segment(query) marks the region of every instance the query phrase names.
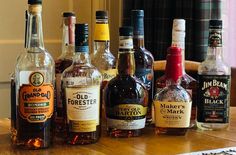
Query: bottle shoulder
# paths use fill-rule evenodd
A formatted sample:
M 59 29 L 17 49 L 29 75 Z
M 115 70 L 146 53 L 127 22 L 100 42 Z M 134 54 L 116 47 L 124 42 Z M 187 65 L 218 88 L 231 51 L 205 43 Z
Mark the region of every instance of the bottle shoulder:
M 189 94 L 182 86 L 176 85 L 172 85 L 168 86 L 164 88 L 158 93 L 155 95 L 154 100 L 157 100 L 167 102 L 187 102 L 191 101 L 191 98 Z

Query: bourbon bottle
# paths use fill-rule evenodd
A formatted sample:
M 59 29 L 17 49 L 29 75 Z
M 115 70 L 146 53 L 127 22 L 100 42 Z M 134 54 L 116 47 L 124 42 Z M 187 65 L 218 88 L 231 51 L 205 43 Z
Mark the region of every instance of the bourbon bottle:
M 63 101 L 65 106 L 66 122 L 66 139 L 67 143 L 74 145 L 79 144 L 89 144 L 97 142 L 99 140 L 101 133 L 101 129 L 100 108 L 100 91 L 102 79 L 100 72 L 91 64 L 89 55 L 88 38 L 88 24 L 75 24 L 75 54 L 73 57 L 73 62 L 71 66 L 64 71 L 62 75 L 63 81 L 62 85 L 63 93 Z
M 191 119 L 191 123 L 190 127 L 194 127 L 196 123 L 196 112 L 197 94 L 197 81 L 192 77 L 185 72 L 185 62 L 184 64 L 185 58 L 185 20 L 183 19 L 174 19 L 173 23 L 172 36 L 172 42 L 171 46 L 180 47 L 182 51 L 182 71 L 183 73 L 181 79 L 181 86 L 188 91 L 192 99 L 192 104 Z M 166 75 L 163 75 L 163 76 L 157 79 L 156 82 L 156 91 L 157 93 L 166 86 Z
M 166 86 L 160 91 L 156 94 L 153 101 L 155 113 L 155 119 L 156 133 L 159 134 L 182 135 L 186 135 L 185 134 L 190 125 L 190 119 L 192 102 L 191 98 L 189 94 L 180 84 L 183 73 L 182 68 L 182 58 L 181 49 L 177 47 L 170 47 L 168 50 L 167 62 L 165 71 L 166 81 Z
M 20 56 L 17 60 L 15 71 L 16 85 L 16 102 L 17 108 L 16 127 L 17 133 L 16 138 L 17 138 L 15 146 L 16 145 L 22 148 L 31 149 L 36 149 L 45 148 L 49 147 L 52 141 L 52 117 L 54 109 L 54 70 L 55 68 L 53 59 L 49 53 L 45 50 L 43 41 L 42 22 L 41 16 L 42 8 L 42 0 L 28 0 L 29 8 L 28 7 L 29 19 L 28 17 L 27 35 L 28 39 L 27 40 L 26 52 L 20 55 Z
M 146 117 L 148 102 L 148 94 L 146 89 L 142 82 L 137 78 L 135 76 L 135 61 L 134 56 L 132 34 L 133 36 L 133 29 L 130 27 L 120 27 L 120 37 L 118 59 L 118 75 L 109 82 L 105 90 L 104 96 L 105 102 L 105 108 L 107 121 L 107 125 L 108 135 L 112 137 L 133 137 L 141 135 L 141 131 L 145 126 Z
M 72 58 L 74 54 L 74 44 L 75 40 L 74 33 L 74 26 L 76 22 L 76 18 L 74 13 L 72 12 L 64 12 L 63 15 L 63 35 L 62 48 L 62 52 L 60 56 L 55 60 L 55 64 L 56 82 L 56 100 L 55 119 L 55 132 L 59 134 L 57 135 L 65 135 L 61 133 L 65 133 L 65 129 L 64 108 L 62 103 L 61 92 L 61 76 L 62 72 L 72 64 Z
M 210 20 L 209 25 L 209 42 L 207 55 L 205 60 L 200 65 L 198 69 L 199 87 L 198 91 L 197 118 L 197 127 L 203 130 L 217 130 L 226 129 L 229 124 L 229 119 L 230 97 L 231 70 L 229 66 L 227 66 L 223 59 L 222 54 L 222 20 Z
M 144 11 L 142 10 L 132 10 L 132 24 L 134 37 L 133 38 L 134 52 L 136 69 L 135 70 L 135 76 L 141 80 L 144 84 L 148 92 L 149 97 L 147 117 L 146 119 L 146 123 L 147 125 L 151 123 L 152 121 L 152 110 L 153 90 L 154 76 L 153 65 L 154 59 L 151 53 L 145 48 L 144 41 Z

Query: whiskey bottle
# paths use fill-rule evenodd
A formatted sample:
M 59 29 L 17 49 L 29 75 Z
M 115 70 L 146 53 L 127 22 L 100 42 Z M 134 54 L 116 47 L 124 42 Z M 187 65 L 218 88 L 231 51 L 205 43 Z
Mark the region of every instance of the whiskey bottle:
M 141 80 L 147 88 L 149 97 L 147 117 L 146 119 L 146 123 L 147 125 L 151 123 L 152 121 L 152 110 L 153 90 L 154 76 L 153 67 L 153 63 L 154 59 L 151 53 L 145 48 L 144 41 L 144 11 L 142 10 L 132 10 L 132 24 L 134 37 L 133 38 L 134 52 L 136 69 L 135 70 L 135 76 Z
M 110 80 L 116 76 L 117 72 L 115 64 L 116 62 L 115 58 L 111 52 L 110 51 L 110 38 L 109 31 L 108 16 L 106 11 L 96 11 L 96 22 L 94 36 L 94 54 L 91 59 L 92 63 L 101 73 L 103 78 L 102 82 L 101 91 L 101 103 L 104 110 L 103 96 L 103 92 L 106 85 Z
M 155 119 L 156 133 L 159 134 L 181 135 L 185 135 L 186 132 L 190 125 L 190 119 L 192 102 L 189 93 L 180 85 L 181 81 L 181 78 L 183 74 L 182 67 L 183 67 L 182 63 L 182 59 L 181 48 L 175 47 L 171 47 L 168 49 L 167 62 L 165 71 L 166 81 L 166 87 L 156 94 L 153 101 L 155 113 Z
M 197 112 L 197 124 L 198 128 L 205 130 L 216 130 L 225 129 L 228 127 L 229 121 L 230 92 L 231 74 L 230 66 L 229 68 L 223 60 L 222 55 L 222 20 L 210 20 L 209 25 L 209 45 L 207 55 L 205 60 L 200 65 L 198 69 L 199 82 Z
M 104 93 L 106 117 L 107 119 L 107 125 L 108 135 L 112 137 L 133 137 L 141 135 L 141 131 L 145 126 L 146 117 L 148 102 L 148 93 L 143 84 L 139 79 L 134 76 L 135 72 L 135 61 L 134 56 L 132 34 L 133 36 L 133 29 L 130 27 L 122 27 L 119 29 L 120 37 L 119 46 L 118 61 L 117 66 L 118 64 L 118 75 L 114 78 L 108 83 Z
M 101 129 L 100 108 L 100 90 L 102 79 L 100 72 L 93 66 L 92 66 L 90 62 L 88 42 L 88 24 L 75 24 L 75 54 L 73 57 L 73 62 L 71 66 L 64 71 L 62 75 L 63 81 L 62 85 L 63 93 L 63 101 L 65 106 L 66 122 L 66 139 L 67 143 L 74 145 L 79 144 L 88 144 L 97 142 L 100 136 Z
M 183 73 L 181 79 L 181 86 L 188 91 L 192 99 L 192 104 L 191 119 L 191 123 L 190 127 L 194 127 L 196 123 L 196 111 L 197 93 L 197 81 L 185 72 L 185 30 L 185 20 L 183 19 L 174 19 L 173 23 L 172 36 L 172 42 L 171 46 L 180 47 L 182 51 L 182 71 Z M 156 82 L 156 91 L 157 93 L 163 88 L 166 86 L 166 75 L 163 75 L 163 76 L 157 79 Z
M 65 132 L 65 125 L 64 112 L 62 103 L 61 92 L 61 76 L 62 72 L 72 64 L 72 58 L 74 54 L 74 44 L 75 40 L 74 33 L 74 26 L 76 22 L 76 18 L 74 13 L 72 12 L 64 12 L 63 15 L 63 29 L 62 52 L 60 56 L 55 60 L 55 64 L 56 82 L 56 100 L 55 119 L 55 132 L 59 134 L 57 135 L 62 135 L 64 134 L 60 134 Z
M 42 22 L 41 16 L 42 8 L 42 0 L 28 0 L 29 8 L 28 7 L 29 19 L 28 17 L 27 35 L 28 39 L 27 40 L 26 52 L 20 55 L 17 61 L 15 70 L 16 80 L 16 96 L 17 111 L 16 124 L 17 136 L 16 145 L 22 148 L 31 149 L 36 149 L 45 148 L 49 147 L 52 141 L 52 117 L 54 109 L 54 70 L 55 68 L 53 59 L 49 53 L 45 50 L 43 41 Z

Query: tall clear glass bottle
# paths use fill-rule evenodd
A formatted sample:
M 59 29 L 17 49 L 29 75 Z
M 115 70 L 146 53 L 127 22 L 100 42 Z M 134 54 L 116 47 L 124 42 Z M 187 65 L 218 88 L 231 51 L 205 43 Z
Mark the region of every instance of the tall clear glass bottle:
M 147 90 L 148 90 L 149 99 L 147 116 L 146 123 L 147 125 L 151 123 L 152 121 L 152 108 L 153 92 L 154 76 L 153 65 L 154 59 L 151 53 L 145 48 L 144 39 L 144 11 L 142 10 L 132 10 L 132 25 L 134 32 L 133 42 L 134 46 L 134 52 L 136 69 L 135 70 L 135 76 L 141 80 L 144 84 L 145 85 Z
M 28 17 L 27 36 L 28 38 L 26 52 L 20 55 L 17 61 L 15 70 L 16 78 L 16 95 L 17 115 L 16 122 L 17 136 L 17 140 L 16 145 L 17 145 L 23 148 L 32 149 L 46 148 L 49 147 L 52 141 L 52 117 L 54 109 L 54 63 L 53 59 L 49 53 L 45 50 L 43 41 L 42 20 L 41 16 L 42 8 L 42 0 L 28 0 L 29 8 L 28 7 L 29 19 Z
M 67 143 L 74 145 L 79 144 L 88 144 L 97 142 L 99 140 L 101 133 L 101 122 L 100 92 L 102 77 L 99 71 L 91 64 L 90 60 L 88 42 L 88 24 L 75 24 L 75 53 L 72 65 L 63 72 L 62 77 L 63 101 L 65 106 L 66 122 L 66 139 Z
M 197 116 L 197 124 L 198 128 L 205 130 L 216 130 L 225 129 L 228 127 L 229 121 L 230 94 L 231 73 L 231 69 L 226 64 L 223 60 L 222 53 L 222 20 L 210 20 L 209 25 L 209 45 L 206 59 L 200 65 L 198 69 L 199 83 L 198 93 Z
M 186 89 L 191 96 L 192 100 L 192 106 L 191 119 L 191 123 L 190 127 L 194 127 L 196 123 L 196 112 L 197 94 L 197 81 L 192 77 L 186 73 L 185 68 L 185 26 L 185 20 L 183 19 L 174 19 L 173 21 L 172 38 L 172 42 L 171 46 L 176 47 L 180 47 L 182 52 L 182 70 L 183 74 L 181 78 L 181 86 Z M 166 75 L 163 75 L 163 76 L 157 79 L 156 82 L 156 92 L 158 92 L 166 86 Z M 169 54 L 168 52 L 167 55 Z
M 182 56 L 181 48 L 175 47 L 170 47 L 168 50 L 167 62 L 165 71 L 166 79 L 166 86 L 160 91 L 156 94 L 153 101 L 155 112 L 155 119 L 156 133 L 158 134 L 181 135 L 185 135 L 186 131 L 190 126 L 190 121 L 192 102 L 191 98 L 188 92 L 180 85 L 181 81 L 181 78 L 183 74 L 182 67 Z
M 101 72 L 103 78 L 102 82 L 101 91 L 101 101 L 103 109 L 104 109 L 103 96 L 103 92 L 105 87 L 110 80 L 115 77 L 117 73 L 116 66 L 116 60 L 112 53 L 110 51 L 110 35 L 109 30 L 108 15 L 107 11 L 96 11 L 96 20 L 94 36 L 94 53 L 92 56 L 91 61 L 94 66 Z
M 106 87 L 104 92 L 105 108 L 106 114 L 108 135 L 112 137 L 132 137 L 141 136 L 142 130 L 145 126 L 147 109 L 148 105 L 148 93 L 143 84 L 138 78 L 134 76 L 135 72 L 135 62 L 133 48 L 133 42 L 132 37 L 133 31 L 132 27 L 120 27 L 120 37 L 118 59 L 118 64 L 117 62 L 118 75 L 109 82 Z
M 56 82 L 56 100 L 55 119 L 55 132 L 62 136 L 64 134 L 60 134 L 65 132 L 65 125 L 64 112 L 62 103 L 61 92 L 61 76 L 62 72 L 72 64 L 72 58 L 74 54 L 74 45 L 75 41 L 74 32 L 74 26 L 76 22 L 76 18 L 74 13 L 72 12 L 64 12 L 63 15 L 63 28 L 62 47 L 62 52 L 60 56 L 55 60 L 55 64 Z

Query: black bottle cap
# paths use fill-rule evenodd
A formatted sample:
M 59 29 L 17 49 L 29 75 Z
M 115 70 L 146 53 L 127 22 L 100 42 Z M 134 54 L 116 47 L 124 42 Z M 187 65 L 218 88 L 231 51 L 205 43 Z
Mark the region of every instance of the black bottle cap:
M 42 4 L 42 0 L 28 0 L 28 4 L 32 5 L 37 4 Z
M 75 13 L 73 12 L 63 12 L 63 17 L 68 17 L 75 16 Z
M 96 19 L 108 19 L 108 15 L 107 11 L 98 10 L 100 11 L 96 11 Z
M 133 27 L 125 26 L 124 27 L 120 27 L 119 30 L 119 35 L 122 36 L 133 36 Z
M 134 18 L 137 17 L 144 17 L 144 11 L 142 10 L 132 10 L 131 14 L 133 18 L 134 16 Z
M 222 20 L 214 19 L 216 20 L 210 20 L 209 23 L 209 28 L 212 29 L 222 29 Z

